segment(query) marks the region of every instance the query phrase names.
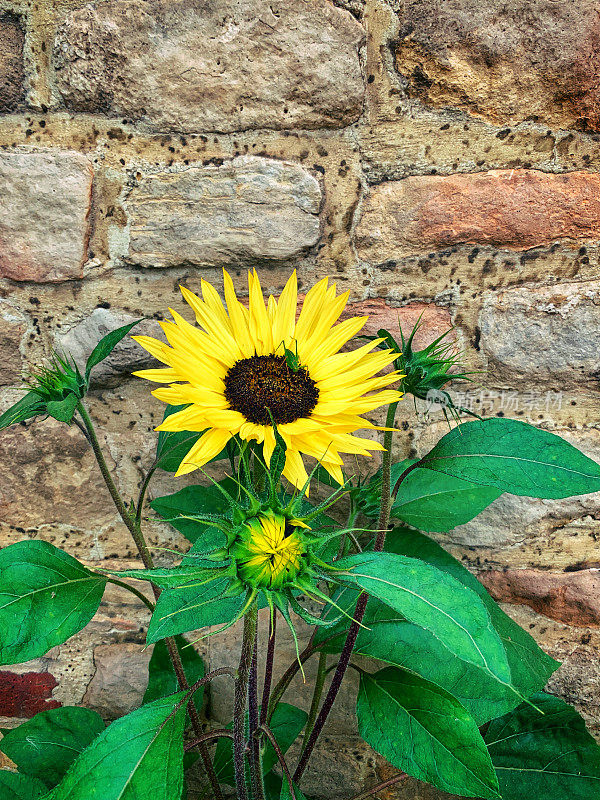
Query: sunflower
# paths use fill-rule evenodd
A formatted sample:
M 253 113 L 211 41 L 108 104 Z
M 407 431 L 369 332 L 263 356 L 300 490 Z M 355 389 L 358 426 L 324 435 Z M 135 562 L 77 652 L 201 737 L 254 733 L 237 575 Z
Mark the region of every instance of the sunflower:
M 181 286 L 184 298 L 196 314 L 197 328 L 172 309 L 173 322 L 160 322 L 169 344 L 147 336 L 132 337 L 167 368 L 142 370 L 133 374 L 168 386 L 152 392 L 159 400 L 186 408 L 167 417 L 156 431 L 203 431 L 176 472 L 178 476 L 200 468 L 221 451 L 233 436 L 262 445 L 264 460 L 268 466 L 275 446 L 274 421 L 287 447 L 284 475 L 295 487 L 303 488 L 308 478 L 301 454 L 315 457 L 337 482 L 344 483 L 342 453 L 369 456 L 371 451 L 384 449 L 379 443 L 352 435 L 357 430 L 377 427 L 360 415 L 397 400 L 403 395 L 386 387 L 402 377 L 396 372 L 376 375 L 399 355 L 389 350 L 372 352 L 382 340 L 372 341 L 350 352 L 337 351 L 362 329 L 368 317 L 353 317 L 335 325 L 348 300 L 349 292 L 336 296 L 336 286 L 324 278 L 308 291 L 297 320 L 297 280 L 295 270 L 277 300 L 270 295 L 266 303 L 256 271 L 249 273 L 249 307 L 238 301 L 230 275 L 224 271 L 225 308 L 215 288 L 205 280 L 201 281 L 202 298 Z

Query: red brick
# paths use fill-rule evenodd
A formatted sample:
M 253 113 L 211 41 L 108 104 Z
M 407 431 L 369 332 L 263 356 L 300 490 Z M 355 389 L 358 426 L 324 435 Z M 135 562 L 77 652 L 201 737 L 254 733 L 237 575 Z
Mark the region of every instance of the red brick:
M 451 328 L 452 323 L 449 310 L 437 305 L 417 302 L 401 307 L 391 307 L 383 299 L 375 298 L 349 304 L 343 312 L 341 319 L 356 316 L 368 315 L 369 317 L 361 333 L 367 335 L 376 335 L 380 329 L 386 329 L 400 342 L 400 328 L 406 337 L 420 318 L 421 322 L 419 330 L 415 336 L 414 343 L 416 350 L 425 347 L 436 338 Z
M 0 716 L 26 718 L 32 717 L 39 712 L 60 707 L 60 703 L 52 699 L 52 693 L 58 682 L 50 672 L 30 672 L 19 674 L 8 671 L 0 671 Z
M 482 572 L 478 577 L 495 599 L 502 602 L 526 605 L 541 614 L 564 623 L 576 626 L 600 626 L 600 570 L 595 568 L 563 573 L 545 572 L 531 569 Z
M 408 254 L 444 248 L 463 243 L 499 246 L 519 251 L 561 240 L 586 241 L 600 238 L 600 174 L 579 171 L 563 174 L 550 174 L 535 170 L 517 169 L 445 176 L 413 176 L 400 181 L 391 181 L 372 188 L 363 205 L 362 215 L 356 233 L 356 242 L 360 257 L 370 261 L 381 262 Z

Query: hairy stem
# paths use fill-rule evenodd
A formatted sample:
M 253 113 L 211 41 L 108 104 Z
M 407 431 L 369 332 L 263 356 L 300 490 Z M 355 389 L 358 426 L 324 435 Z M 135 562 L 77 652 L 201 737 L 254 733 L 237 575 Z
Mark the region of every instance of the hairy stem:
M 147 569 L 153 568 L 153 561 L 139 526 L 129 512 L 124 503 L 111 475 L 98 440 L 93 423 L 83 403 L 79 399 L 77 409 L 85 425 L 90 443 L 105 483 L 121 519 L 131 534 L 133 538 L 143 563 Z
M 248 740 L 250 752 L 250 770 L 253 800 L 264 800 L 264 796 L 262 776 L 262 764 L 260 742 L 258 734 L 259 720 L 258 697 L 258 635 L 255 635 L 252 658 L 249 676 L 248 696 L 249 710 L 249 731 Z
M 261 729 L 262 729 L 272 745 L 275 751 L 285 778 L 288 784 L 292 800 L 296 800 L 296 797 L 293 783 L 288 766 L 280 747 L 275 737 L 269 727 L 265 725 L 261 725 Z
M 272 682 L 276 637 L 276 612 L 274 609 L 270 619 L 268 637 L 263 690 L 260 714 L 260 725 L 266 724 L 268 716 L 270 698 Z
M 131 534 L 143 564 L 147 569 L 151 569 L 155 566 L 141 529 L 140 521 L 133 517 L 126 507 L 118 489 L 110 473 L 90 416 L 82 401 L 78 400 L 77 408 L 86 430 L 88 438 L 105 483 L 121 519 Z M 223 796 L 206 743 L 202 741 L 198 746 L 199 752 L 216 800 L 223 800 Z M 180 688 L 185 689 L 189 688 L 182 661 L 174 639 L 168 637 L 165 642 Z M 188 709 L 194 730 L 199 739 L 203 734 L 202 723 L 194 704 L 190 701 Z M 160 596 L 160 589 L 151 583 L 155 599 Z
M 338 637 L 340 634 L 332 634 L 319 642 L 319 647 L 312 644 L 316 629 L 311 639 L 303 651 L 288 667 L 276 685 L 272 692 L 269 704 L 268 715 L 268 720 L 270 720 L 275 709 L 294 677 L 300 669 L 303 664 L 313 655 L 318 652 L 320 647 L 330 641 Z
M 315 745 L 321 733 L 335 702 L 343 681 L 367 606 L 368 595 L 364 593 L 359 596 L 343 649 L 329 689 L 311 732 L 306 740 L 294 777 L 294 781 L 299 781 L 307 766 Z M 379 531 L 374 547 L 375 551 L 383 551 L 390 518 L 391 504 L 390 488 L 391 484 L 391 448 L 393 431 L 386 431 L 384 438 L 385 451 L 382 463 L 382 481 L 379 519 L 378 523 Z M 388 409 L 386 420 L 386 428 L 392 428 L 394 424 L 397 403 L 391 403 Z
M 231 731 L 226 729 L 215 729 L 215 730 L 204 733 L 196 739 L 188 743 L 184 746 L 185 753 L 197 746 L 218 738 L 228 738 L 232 739 L 233 735 Z
M 150 611 L 153 612 L 155 608 L 155 604 L 150 601 L 141 591 L 123 581 L 113 578 L 108 578 L 107 582 L 123 588 L 127 590 L 134 595 L 143 602 Z
M 378 524 L 378 533 L 374 549 L 378 551 L 383 550 L 386 535 L 389 524 L 392 500 L 391 495 L 391 478 L 392 444 L 393 430 L 386 430 L 384 436 L 384 451 L 382 459 L 382 475 L 380 509 Z M 393 428 L 395 422 L 395 418 L 398 402 L 393 402 L 388 408 L 386 419 L 386 428 Z
M 304 750 L 304 744 L 307 742 L 314 727 L 324 687 L 327 670 L 327 653 L 320 651 L 316 677 L 312 700 L 305 729 L 302 750 Z
M 237 796 L 236 800 L 248 800 L 245 776 L 245 752 L 246 748 L 245 727 L 245 716 L 250 672 L 257 626 L 257 608 L 254 602 L 244 617 L 244 625 L 241 652 L 235 688 L 234 702 L 233 738 L 235 782 Z
M 352 797 L 351 800 L 365 800 L 375 794 L 400 782 L 404 780 L 409 776 L 405 773 L 401 773 L 385 781 L 366 791 Z

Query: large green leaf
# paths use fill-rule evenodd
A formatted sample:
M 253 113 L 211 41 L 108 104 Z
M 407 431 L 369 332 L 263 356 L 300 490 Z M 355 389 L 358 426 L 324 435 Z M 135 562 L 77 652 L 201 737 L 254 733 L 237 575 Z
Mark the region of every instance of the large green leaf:
M 91 353 L 86 363 L 85 374 L 86 381 L 88 381 L 91 369 L 109 356 L 119 342 L 129 333 L 131 329 L 141 321 L 141 318 L 116 329 L 110 332 L 101 339 Z
M 149 703 L 174 693 L 178 690 L 179 686 L 177 677 L 174 671 L 167 647 L 164 641 L 160 641 L 155 644 L 149 664 L 149 681 L 143 699 L 144 704 Z M 175 640 L 183 665 L 187 680 L 190 686 L 205 676 L 205 670 L 204 663 L 201 657 L 193 647 L 181 636 L 176 636 Z M 200 711 L 202 704 L 203 686 L 194 693 L 194 703 Z
M 600 491 L 600 466 L 560 437 L 520 421 L 502 418 L 493 418 L 462 423 L 444 436 L 420 462 L 423 467 L 480 484 L 494 486 L 503 492 L 540 498 L 560 498 Z
M 416 675 L 393 667 L 388 667 L 374 674 L 362 673 L 357 704 L 359 731 L 363 739 L 395 766 L 416 778 L 431 784 L 445 791 L 463 796 L 493 798 L 499 797 L 497 779 L 488 753 L 476 723 L 463 706 L 448 692 Z
M 0 417 L 0 431 L 11 425 L 26 421 L 45 411 L 46 404 L 36 392 L 30 391 L 21 398 L 18 402 L 7 409 Z
M 139 800 L 146 797 L 155 800 L 180 800 L 183 786 L 183 732 L 185 716 L 185 705 L 175 712 L 176 706 L 183 696 L 183 692 L 144 706 L 114 722 L 79 756 L 51 796 L 52 800 Z
M 600 796 L 600 747 L 586 730 L 584 721 L 575 710 L 559 699 L 545 694 L 533 695 L 532 700 L 542 713 L 525 704 L 500 719 L 492 721 L 484 736 L 499 779 L 503 800 L 521 800 L 528 797 L 543 800 L 591 800 Z
M 401 484 L 391 512 L 393 516 L 414 527 L 426 531 L 446 531 L 470 521 L 501 495 L 502 491 L 493 486 L 481 485 L 453 476 L 425 469 L 414 469 Z
M 379 660 L 411 671 L 445 689 L 460 701 L 480 725 L 510 710 L 521 702 L 523 695 L 509 685 L 499 681 L 488 671 L 462 660 L 444 646 L 432 632 L 410 622 L 375 598 L 369 598 L 363 623 L 366 627 L 360 629 L 354 649 L 355 653 Z M 347 634 L 347 622 L 341 621 L 332 629 L 319 629 L 314 640 L 324 651 L 333 653 L 340 652 Z M 358 594 L 354 589 L 344 588 L 335 597 L 335 602 L 349 614 L 353 613 Z M 337 613 L 334 609 L 329 616 Z M 334 639 L 329 638 L 337 633 Z
M 89 622 L 99 606 L 107 579 L 91 572 L 70 555 L 43 541 L 22 541 L 0 550 L 0 628 L 3 632 L 0 642 L 0 664 L 15 664 L 43 655 L 52 647 L 65 641 Z
M 307 715 L 305 711 L 287 703 L 279 703 L 274 712 L 269 726 L 283 753 L 287 751 L 299 735 L 307 721 Z M 219 739 L 215 753 L 214 760 L 215 771 L 221 782 L 233 786 L 234 782 L 233 753 L 231 739 Z M 277 754 L 271 744 L 267 743 L 264 747 L 263 758 L 263 771 L 266 775 L 278 762 Z M 231 724 L 226 727 L 231 728 Z
M 501 610 L 471 573 L 435 542 L 419 532 L 397 528 L 389 534 L 386 544 L 390 551 L 411 557 L 419 557 L 465 584 L 480 596 L 504 645 L 511 671 L 511 680 L 509 684 L 499 680 L 485 669 L 462 660 L 448 650 L 433 633 L 411 622 L 375 598 L 369 598 L 363 623 L 366 627 L 360 629 L 355 647 L 355 652 L 410 670 L 447 690 L 463 704 L 480 725 L 513 709 L 525 698 L 542 689 L 559 664 L 540 649 L 534 639 Z M 329 652 L 339 652 L 346 637 L 347 625 L 342 619 L 335 627 L 317 631 L 315 641 Z M 359 595 L 356 590 L 345 587 L 335 595 L 335 602 L 351 615 Z M 334 616 L 338 613 L 333 609 L 327 616 Z M 339 634 L 331 640 L 332 634 Z
M 0 796 L 1 800 L 37 800 L 47 794 L 47 787 L 40 781 L 36 779 L 25 775 L 13 773 L 4 770 L 0 770 Z
M 509 684 L 511 679 L 510 669 L 502 642 L 492 625 L 488 611 L 478 595 L 448 574 L 420 560 L 386 552 L 363 552 L 340 560 L 337 565 L 348 572 L 344 579 L 377 598 L 409 620 L 433 633 L 449 650 L 460 658 L 489 672 L 502 682 Z
M 507 615 L 490 596 L 485 588 L 472 573 L 434 541 L 423 534 L 403 528 L 397 528 L 389 534 L 386 544 L 386 550 L 410 557 L 419 558 L 457 579 L 480 597 L 489 613 L 494 627 L 502 640 L 511 670 L 512 684 L 524 698 L 542 689 L 559 664 L 542 650 L 531 636 Z M 515 698 L 512 691 L 505 699 Z
M 224 516 L 229 515 L 230 511 L 227 499 L 215 485 L 204 486 L 200 485 L 190 485 L 173 494 L 157 498 L 150 503 L 151 508 L 178 530 L 190 541 L 197 545 L 195 552 L 209 552 L 224 545 L 226 540 L 224 534 L 217 528 L 206 523 L 180 517 L 185 516 L 213 515 Z M 230 479 L 225 479 L 219 483 L 223 488 L 235 497 L 237 493 L 235 483 Z
M 44 711 L 6 734 L 0 742 L 0 750 L 18 766 L 20 772 L 43 781 L 50 789 L 59 782 L 78 755 L 104 731 L 105 725 L 100 715 L 89 709 L 77 707 L 63 707 Z
M 191 580 L 179 587 L 164 590 L 159 597 L 148 628 L 147 641 L 151 643 L 168 636 L 172 636 L 213 625 L 223 624 L 232 620 L 241 609 L 244 602 L 244 594 L 234 597 L 222 596 L 231 582 L 227 579 L 218 579 L 208 583 L 199 580 L 195 583 Z
M 391 514 L 407 524 L 426 531 L 447 531 L 472 519 L 503 493 L 494 487 L 476 484 L 453 476 L 437 473 L 430 470 L 417 468 L 408 474 L 400 485 L 396 499 L 393 504 Z M 372 519 L 377 519 L 379 515 L 381 491 L 381 469 L 370 481 L 356 492 L 356 500 L 361 511 Z M 417 459 L 407 459 L 392 465 L 391 471 L 391 487 L 393 487 L 406 468 L 416 463 Z

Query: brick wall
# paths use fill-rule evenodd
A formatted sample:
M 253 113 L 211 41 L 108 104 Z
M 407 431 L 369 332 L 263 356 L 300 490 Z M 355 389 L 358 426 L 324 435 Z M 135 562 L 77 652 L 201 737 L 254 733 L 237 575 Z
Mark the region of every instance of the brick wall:
M 353 311 L 373 314 L 370 327 L 410 325 L 423 313 L 425 342 L 454 323 L 471 368 L 484 371 L 463 401 L 483 413 L 519 417 L 554 430 L 599 460 L 600 242 L 600 8 L 597 2 L 434 0 L 243 0 L 35 0 L 0 1 L 0 408 L 15 401 L 22 371 L 58 344 L 82 359 L 105 331 L 143 314 L 148 333 L 169 304 L 181 308 L 177 285 L 198 289 L 201 276 L 220 284 L 220 267 L 230 267 L 242 292 L 247 265 L 258 265 L 265 288 L 277 293 L 295 266 L 303 288 L 327 273 L 350 292 Z M 600 734 L 599 500 L 592 496 L 555 502 L 502 497 L 474 521 L 443 536 L 440 541 L 479 573 L 487 587 L 550 654 L 564 661 L 549 688 L 573 703 Z M 39 422 L 0 434 L 0 545 L 39 536 L 89 562 L 133 564 L 133 547 L 112 508 L 80 431 Z M 0 672 L 0 727 L 59 703 L 84 703 L 113 718 L 140 703 L 149 652 L 142 649 L 147 613 L 116 589 L 84 632 L 37 661 Z M 128 372 L 147 364 L 145 353 L 130 343 L 98 371 L 90 403 L 117 478 L 126 493 L 133 493 L 151 456 L 161 407 Z M 326 775 L 314 776 L 306 791 L 333 800 L 386 777 L 386 769 L 355 736 L 352 679 L 316 758 Z M 402 409 L 398 456 L 425 452 L 446 430 L 440 414 L 418 415 L 407 401 Z M 233 660 L 236 632 L 201 645 L 211 667 Z M 176 549 L 185 545 L 175 532 L 151 522 L 148 535 L 153 544 Z M 225 682 L 218 685 L 207 714 L 224 722 L 231 698 Z M 440 794 L 410 785 L 401 797 L 438 798 Z M 173 479 L 163 474 L 153 494 L 173 490 Z M 300 681 L 292 689 L 298 703 L 310 700 Z

